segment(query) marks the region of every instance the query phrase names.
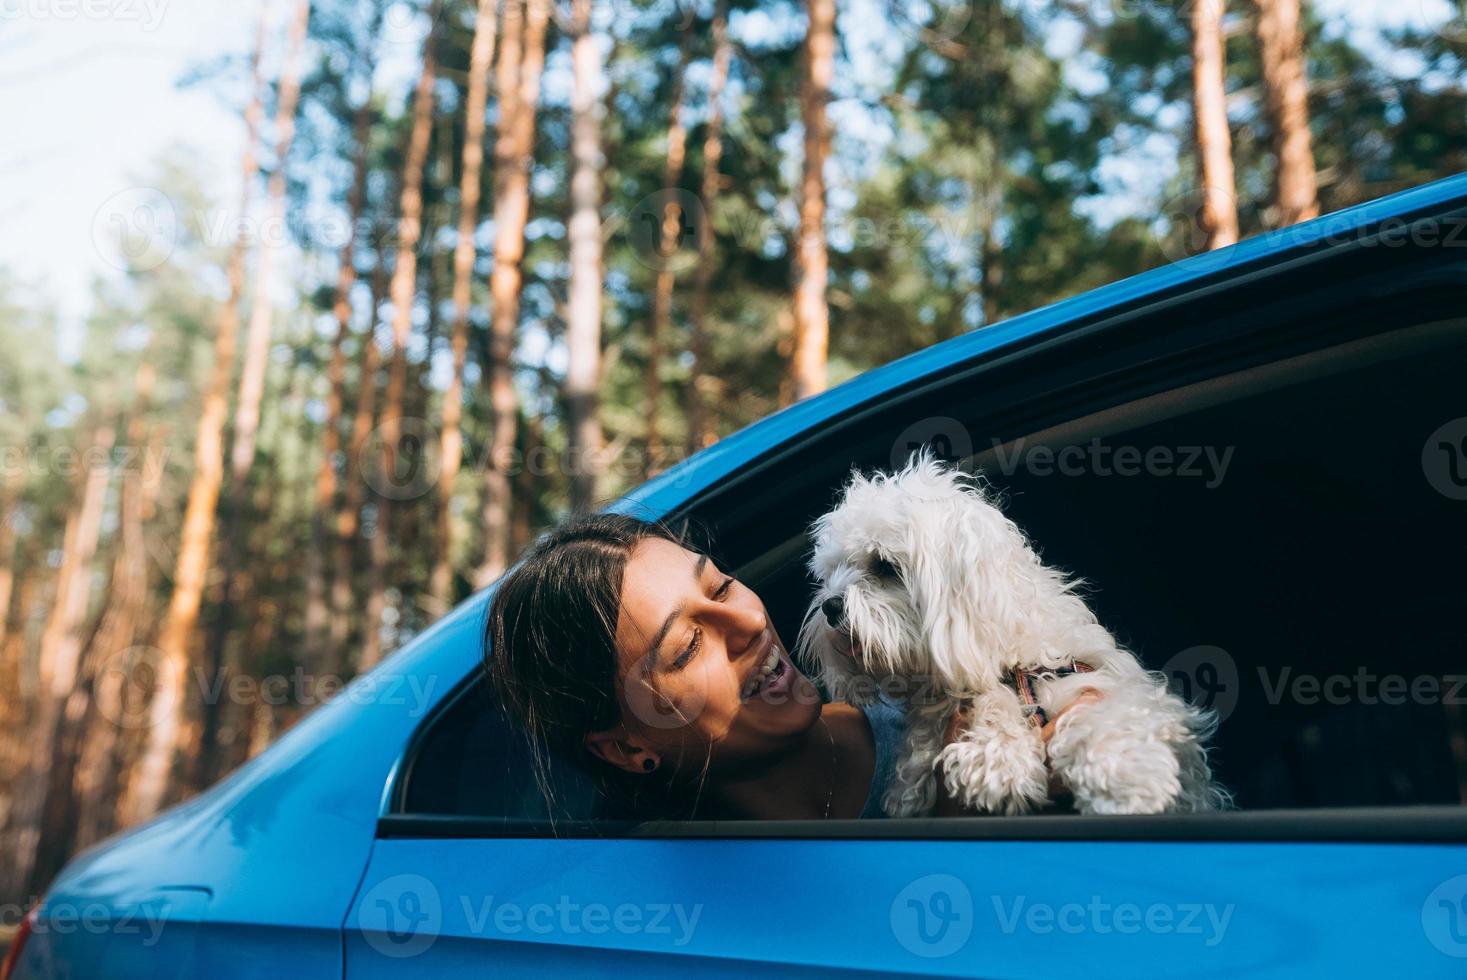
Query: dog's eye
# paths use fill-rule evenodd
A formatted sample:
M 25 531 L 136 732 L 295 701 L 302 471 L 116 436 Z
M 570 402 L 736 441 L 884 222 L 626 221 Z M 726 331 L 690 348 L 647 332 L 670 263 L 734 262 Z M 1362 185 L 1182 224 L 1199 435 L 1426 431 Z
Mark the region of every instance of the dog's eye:
M 888 580 L 900 578 L 899 571 L 893 563 L 883 557 L 875 556 L 872 561 L 871 570 L 873 575 L 879 578 Z

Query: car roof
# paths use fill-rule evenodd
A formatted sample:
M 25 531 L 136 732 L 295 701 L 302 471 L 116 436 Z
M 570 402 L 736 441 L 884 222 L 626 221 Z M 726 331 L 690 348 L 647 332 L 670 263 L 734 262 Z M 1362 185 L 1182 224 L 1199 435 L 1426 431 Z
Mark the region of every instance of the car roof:
M 1467 177 L 1464 173 L 1361 204 L 1300 224 L 1249 238 L 1235 245 L 1183 259 L 939 343 L 863 373 L 842 384 L 750 424 L 636 488 L 610 507 L 615 511 L 660 518 L 724 478 L 754 458 L 823 423 L 954 366 L 969 363 L 1028 338 L 1062 331 L 1175 293 L 1233 278 L 1312 250 L 1366 240 L 1378 232 L 1381 223 L 1429 216 L 1467 205 Z M 1461 229 L 1462 246 L 1467 249 L 1467 229 Z

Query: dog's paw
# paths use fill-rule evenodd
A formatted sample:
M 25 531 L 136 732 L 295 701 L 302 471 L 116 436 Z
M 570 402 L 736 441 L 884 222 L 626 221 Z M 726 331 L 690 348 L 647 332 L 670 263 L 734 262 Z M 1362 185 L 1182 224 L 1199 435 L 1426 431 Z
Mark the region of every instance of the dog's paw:
M 1118 738 L 1107 741 L 1102 738 L 1068 743 L 1057 734 L 1050 746 L 1050 756 L 1057 773 L 1074 794 L 1076 808 L 1080 813 L 1112 815 L 1165 813 L 1176 809 L 1181 795 L 1180 767 L 1171 746 L 1162 741 Z
M 993 814 L 1020 815 L 1041 807 L 1047 803 L 1047 773 L 1042 745 L 1037 738 L 1016 739 L 968 739 L 955 742 L 943 748 L 937 759 L 948 794 L 967 809 Z

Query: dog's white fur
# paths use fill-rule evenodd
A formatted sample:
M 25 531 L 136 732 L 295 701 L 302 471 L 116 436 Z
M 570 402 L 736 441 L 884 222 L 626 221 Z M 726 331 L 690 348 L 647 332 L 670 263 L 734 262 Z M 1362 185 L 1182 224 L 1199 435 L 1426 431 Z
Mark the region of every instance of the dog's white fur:
M 1020 815 L 1048 804 L 1048 765 L 1070 789 L 1081 813 L 1151 813 L 1208 810 L 1228 805 L 1228 794 L 1213 782 L 1203 744 L 1215 728 L 1215 718 L 1170 693 L 1161 674 L 1149 672 L 1100 625 L 1065 574 L 1044 565 L 1019 529 L 988 498 L 980 482 L 921 453 L 896 474 L 852 477 L 838 506 L 816 522 L 810 567 L 820 584 L 800 632 L 800 652 L 828 689 L 858 704 L 863 676 L 885 690 L 902 681 L 909 728 L 893 784 L 882 802 L 889 816 L 929 815 L 936 805 L 939 768 L 949 795 L 971 810 Z M 1035 678 L 1035 696 L 1051 718 L 1087 687 L 1099 689 L 1104 698 L 1062 715 L 1047 749 L 1004 674 L 1013 669 L 1065 668 L 1074 660 L 1093 666 L 1093 672 Z M 844 623 L 829 625 L 820 608 L 832 596 L 844 600 Z M 955 741 L 945 740 L 954 713 L 966 708 Z

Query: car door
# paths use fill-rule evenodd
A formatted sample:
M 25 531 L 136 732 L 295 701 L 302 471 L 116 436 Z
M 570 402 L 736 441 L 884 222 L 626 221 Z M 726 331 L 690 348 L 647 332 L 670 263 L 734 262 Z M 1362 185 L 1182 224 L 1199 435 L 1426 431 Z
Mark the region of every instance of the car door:
M 778 623 L 796 622 L 806 600 L 802 530 L 832 499 L 850 466 L 888 466 L 925 444 L 984 472 L 1049 560 L 1087 578 L 1099 618 L 1186 695 L 1219 713 L 1215 762 L 1239 809 L 1205 815 L 621 824 L 546 819 L 508 732 L 471 675 L 423 727 L 400 766 L 357 897 L 344 925 L 348 980 L 390 975 L 709 974 L 981 976 L 1460 975 L 1467 955 L 1467 777 L 1457 620 L 1467 528 L 1467 413 L 1458 381 L 1467 367 L 1463 258 L 1410 237 L 1388 249 L 1365 222 L 1335 241 L 1258 242 L 1149 293 L 1134 285 L 1029 321 L 921 376 L 901 375 L 878 397 L 841 407 L 780 444 L 751 448 L 723 480 L 665 508 L 708 529 L 720 560 L 760 593 Z

